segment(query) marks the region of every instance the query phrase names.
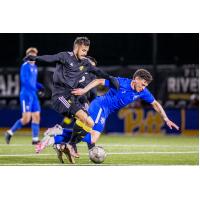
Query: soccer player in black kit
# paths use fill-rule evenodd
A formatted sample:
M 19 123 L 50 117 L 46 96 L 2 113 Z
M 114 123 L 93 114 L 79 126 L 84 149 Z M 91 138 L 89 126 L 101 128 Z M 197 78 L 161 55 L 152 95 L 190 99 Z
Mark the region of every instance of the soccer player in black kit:
M 73 120 L 73 118 L 65 117 L 60 127 L 57 123 L 54 127 L 53 127 L 46 130 L 44 134 L 44 136 L 40 143 L 37 145 L 35 149 L 36 153 L 39 153 L 48 146 L 52 146 L 56 153 L 59 161 L 62 163 L 64 163 L 63 157 L 63 153 L 68 157 L 66 145 L 70 139 L 72 132 L 71 130 L 66 127 L 64 122 L 66 119 L 69 120 Z M 89 105 L 92 100 L 94 100 L 97 95 L 97 90 L 98 89 L 94 88 L 93 89 L 89 91 L 86 95 L 80 96 L 79 101 L 82 104 L 83 110 L 87 111 L 89 109 Z M 86 72 L 85 72 L 79 81 L 79 86 L 80 88 L 84 88 L 86 86 L 95 79 L 96 79 L 96 75 Z M 88 150 L 92 149 L 95 145 L 95 143 L 91 143 L 86 141 L 89 140 L 84 137 L 82 141 L 86 142 L 88 147 Z M 87 57 L 93 66 L 97 66 L 97 61 L 92 57 L 91 56 L 87 56 Z M 79 154 L 77 150 L 76 144 L 73 144 L 73 147 L 76 154 L 75 158 L 79 158 Z
M 71 94 L 71 91 L 77 87 L 81 78 L 85 72 L 92 73 L 102 78 L 110 80 L 111 84 L 112 84 L 116 87 L 115 79 L 96 67 L 92 66 L 91 62 L 86 57 L 89 50 L 90 44 L 90 40 L 86 37 L 79 37 L 74 40 L 73 52 L 61 52 L 57 54 L 52 55 L 34 56 L 29 56 L 25 59 L 35 61 L 52 63 L 56 62 L 56 67 L 55 71 L 53 75 L 52 103 L 52 107 L 59 113 L 65 116 L 75 117 L 77 119 L 74 128 L 70 142 L 71 145 L 75 143 L 75 141 L 79 140 L 84 136 L 80 135 L 91 131 L 94 123 L 90 116 L 88 116 L 87 112 L 82 109 L 82 105 L 79 101 L 77 97 Z M 75 163 L 74 159 L 71 154 L 69 149 L 69 158 L 70 162 Z

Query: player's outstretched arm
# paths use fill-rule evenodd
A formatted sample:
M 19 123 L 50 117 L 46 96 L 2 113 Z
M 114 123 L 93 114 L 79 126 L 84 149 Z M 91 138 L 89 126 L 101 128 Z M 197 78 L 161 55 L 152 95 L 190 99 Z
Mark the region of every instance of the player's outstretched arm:
M 158 101 L 154 100 L 152 103 L 153 108 L 160 114 L 166 123 L 167 125 L 170 129 L 174 128 L 178 130 L 179 130 L 179 127 L 173 122 L 168 118 L 163 108 Z
M 35 61 L 44 62 L 51 63 L 60 61 L 62 58 L 62 53 L 57 53 L 59 54 L 50 55 L 34 56 L 30 55 L 26 56 L 23 60 L 26 61 Z
M 105 85 L 105 79 L 96 79 L 94 80 L 88 84 L 85 88 L 80 88 L 74 89 L 71 93 L 75 95 L 80 96 L 86 93 L 93 88 L 99 85 Z

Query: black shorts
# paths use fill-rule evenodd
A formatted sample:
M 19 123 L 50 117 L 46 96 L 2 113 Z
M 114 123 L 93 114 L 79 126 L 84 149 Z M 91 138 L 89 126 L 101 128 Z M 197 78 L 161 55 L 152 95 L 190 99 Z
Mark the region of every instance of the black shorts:
M 70 117 L 70 118 L 75 116 L 76 112 L 82 109 L 82 104 L 78 101 L 77 97 L 76 97 L 72 95 L 68 96 L 64 95 L 55 95 L 57 96 L 53 96 L 51 101 L 52 105 L 52 108 L 59 113 L 66 117 Z

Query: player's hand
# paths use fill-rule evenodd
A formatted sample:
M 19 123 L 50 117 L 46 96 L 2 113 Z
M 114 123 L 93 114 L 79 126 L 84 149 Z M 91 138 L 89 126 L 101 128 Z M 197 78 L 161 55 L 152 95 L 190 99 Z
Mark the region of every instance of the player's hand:
M 45 91 L 43 90 L 39 90 L 38 93 L 39 98 L 40 97 L 44 97 L 45 95 Z
M 82 88 L 76 88 L 78 89 L 73 89 L 71 93 L 77 96 L 80 96 L 86 93 L 86 91 Z
M 175 128 L 175 129 L 179 130 L 179 128 L 176 124 L 171 121 L 172 120 L 167 119 L 166 122 L 167 125 L 170 129 Z
M 29 61 L 35 61 L 36 60 L 36 56 L 28 55 L 24 57 L 23 60 L 24 62 Z
M 109 76 L 110 85 L 114 88 L 118 90 L 119 88 L 119 84 L 118 80 L 114 77 L 113 76 Z

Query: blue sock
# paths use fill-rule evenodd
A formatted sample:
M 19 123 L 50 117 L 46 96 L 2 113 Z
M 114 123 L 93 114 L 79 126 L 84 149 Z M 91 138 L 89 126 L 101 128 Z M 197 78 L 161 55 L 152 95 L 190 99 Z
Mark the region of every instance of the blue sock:
M 65 140 L 64 136 L 62 135 L 56 135 L 55 137 L 54 135 L 54 139 L 55 143 L 54 141 L 55 144 L 60 144 L 64 142 Z
M 20 119 L 18 120 L 17 120 L 13 126 L 12 126 L 10 130 L 14 133 L 15 132 L 23 126 L 22 121 L 21 123 L 21 119 Z
M 72 132 L 71 130 L 65 128 L 64 127 L 63 132 L 61 135 L 58 135 L 54 136 L 54 138 L 55 144 L 59 144 L 63 142 L 66 143 L 70 140 Z
M 84 142 L 88 142 L 86 143 L 91 144 L 91 135 L 92 134 L 88 133 L 87 134 L 82 140 Z
M 40 129 L 39 124 L 35 123 L 33 123 L 31 124 L 32 132 L 32 138 L 35 142 L 36 141 L 39 139 L 39 127 Z

